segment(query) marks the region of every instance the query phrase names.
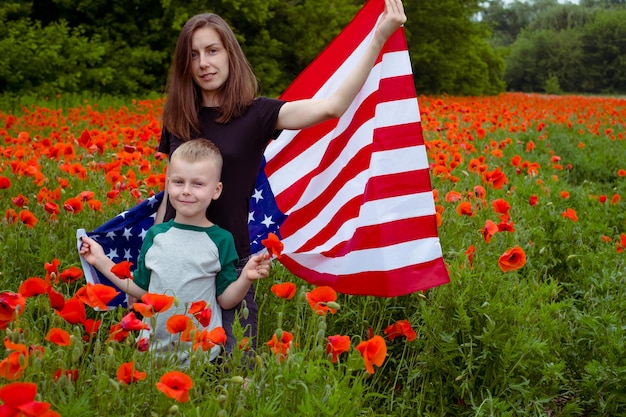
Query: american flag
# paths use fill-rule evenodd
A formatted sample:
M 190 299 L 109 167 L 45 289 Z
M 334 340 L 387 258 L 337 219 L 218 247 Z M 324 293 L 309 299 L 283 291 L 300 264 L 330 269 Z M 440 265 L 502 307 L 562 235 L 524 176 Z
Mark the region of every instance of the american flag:
M 271 232 L 277 234 L 285 245 L 279 261 L 297 276 L 315 285 L 327 285 L 342 293 L 386 297 L 403 295 L 430 288 L 449 282 L 437 231 L 435 208 L 412 71 L 403 29 L 399 29 L 386 43 L 364 86 L 344 116 L 300 131 L 285 131 L 267 147 L 250 205 L 248 220 L 252 253 L 264 250 L 260 242 Z M 371 40 L 378 20 L 384 9 L 384 0 L 370 0 L 340 34 L 298 77 L 281 96 L 285 101 L 330 95 L 349 74 Z M 135 263 L 144 233 L 152 224 L 162 193 L 155 196 L 88 233 L 100 243 L 115 262 L 126 260 Z M 82 263 L 88 281 L 108 283 L 106 279 L 89 266 Z
M 78 229 L 76 233 L 78 249 L 81 245 L 80 236 L 87 235 L 92 238 L 102 246 L 107 256 L 116 263 L 126 260 L 136 265 L 143 240 L 148 229 L 153 225 L 157 210 L 163 198 L 163 191 L 149 198 L 125 212 L 121 213 L 89 233 L 82 229 Z M 102 284 L 111 286 L 116 289 L 118 288 L 80 256 L 82 268 L 87 281 L 92 284 Z M 108 303 L 111 308 L 120 305 L 126 307 L 127 303 L 126 294 L 120 291 L 119 295 Z
M 449 282 L 438 235 L 428 160 L 422 134 L 419 110 L 404 30 L 400 28 L 386 43 L 364 86 L 344 116 L 304 130 L 284 132 L 266 148 L 263 165 L 251 200 L 249 227 L 253 253 L 263 249 L 259 243 L 270 232 L 277 234 L 285 245 L 280 260 L 291 272 L 315 285 L 328 285 L 340 292 L 357 295 L 396 296 L 423 290 Z M 331 95 L 348 75 L 369 44 L 384 8 L 384 0 L 370 0 L 330 45 L 298 76 L 281 97 L 286 101 Z

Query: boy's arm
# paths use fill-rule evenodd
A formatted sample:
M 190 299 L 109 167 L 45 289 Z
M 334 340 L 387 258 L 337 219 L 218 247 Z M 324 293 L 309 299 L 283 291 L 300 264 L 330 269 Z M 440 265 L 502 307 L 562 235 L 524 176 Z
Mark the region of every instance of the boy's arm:
M 137 285 L 130 279 L 121 279 L 111 272 L 111 268 L 116 264 L 105 255 L 101 245 L 94 240 L 86 236 L 81 237 L 82 243 L 80 250 L 80 254 L 87 262 L 93 266 L 115 285 L 121 290 L 135 298 L 140 299 L 147 291 Z
M 237 280 L 231 283 L 217 299 L 220 306 L 224 309 L 230 309 L 234 307 L 243 300 L 253 281 L 267 277 L 270 269 L 270 258 L 268 254 L 254 256 L 247 262 Z

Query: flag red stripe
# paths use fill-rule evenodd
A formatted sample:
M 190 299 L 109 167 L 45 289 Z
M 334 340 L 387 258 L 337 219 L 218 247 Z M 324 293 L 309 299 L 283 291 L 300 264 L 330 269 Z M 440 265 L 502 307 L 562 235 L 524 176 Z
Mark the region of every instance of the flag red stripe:
M 355 16 L 351 22 L 342 30 L 341 34 L 332 41 L 328 45 L 296 78 L 280 97 L 288 101 L 313 97 L 328 80 L 328 74 L 333 74 L 348 58 L 364 39 L 365 35 L 372 30 L 378 17 L 384 11 L 384 2 L 379 0 L 370 0 Z
M 397 149 L 419 145 L 424 145 L 424 142 L 422 132 L 422 127 L 420 122 L 382 127 L 375 130 L 374 152 L 392 149 Z
M 429 174 L 428 170 L 420 170 L 370 178 L 368 185 L 367 199 L 362 195 L 355 196 L 340 208 L 328 221 L 326 226 L 321 229 L 296 251 L 301 252 L 310 251 L 328 241 L 345 222 L 358 217 L 362 204 L 366 201 L 431 191 Z M 290 215 L 281 226 L 281 235 L 285 238 L 290 236 L 319 215 L 321 205 L 319 201 L 314 201 L 302 209 Z M 332 198 L 333 194 L 326 197 Z
M 438 258 L 432 261 L 408 266 L 394 270 L 374 271 L 342 275 L 335 275 L 320 273 L 305 267 L 289 258 L 288 255 L 282 255 L 281 261 L 290 271 L 314 285 L 321 286 L 332 286 L 337 292 L 356 295 L 368 295 L 390 297 L 405 295 L 413 292 L 426 290 L 449 282 L 446 266 L 442 258 Z
M 345 255 L 352 251 L 358 250 L 379 248 L 405 242 L 414 241 L 426 238 L 437 237 L 438 233 L 435 215 L 404 219 L 386 223 L 357 228 L 354 235 L 351 239 L 336 246 L 328 251 L 322 252 L 323 255 L 329 257 L 340 257 Z

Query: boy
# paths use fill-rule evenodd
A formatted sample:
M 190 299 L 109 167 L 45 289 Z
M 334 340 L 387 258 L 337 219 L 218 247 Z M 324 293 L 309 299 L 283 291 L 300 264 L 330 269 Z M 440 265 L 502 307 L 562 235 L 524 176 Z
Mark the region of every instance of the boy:
M 211 202 L 220 196 L 222 189 L 221 177 L 222 156 L 213 143 L 205 139 L 186 141 L 171 156 L 168 168 L 166 182 L 167 194 L 176 211 L 176 217 L 171 221 L 154 225 L 146 234 L 132 281 L 118 278 L 110 271 L 114 264 L 105 254 L 101 246 L 91 238 L 83 237 L 80 253 L 85 260 L 96 268 L 118 287 L 131 296 L 140 299 L 146 292 L 176 296 L 180 302 L 180 308 L 172 307 L 167 311 L 158 314 L 151 341 L 151 348 L 161 352 L 171 350 L 177 339 L 166 330 L 166 320 L 174 314 L 184 314 L 191 303 L 195 301 L 205 300 L 212 310 L 211 320 L 207 327 L 209 331 L 222 325 L 221 308 L 229 309 L 241 302 L 254 280 L 266 277 L 269 273 L 270 259 L 268 254 L 252 256 L 237 278 L 236 268 L 238 260 L 232 235 L 206 219 L 206 211 Z M 219 354 L 219 345 L 211 350 L 210 361 Z M 183 363 L 187 360 L 188 353 L 180 351 L 179 357 Z

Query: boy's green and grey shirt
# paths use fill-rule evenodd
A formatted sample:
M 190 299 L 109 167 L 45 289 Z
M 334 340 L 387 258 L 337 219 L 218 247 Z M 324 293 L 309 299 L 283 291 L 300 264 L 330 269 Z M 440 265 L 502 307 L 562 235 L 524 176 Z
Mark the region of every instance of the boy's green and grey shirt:
M 152 226 L 147 232 L 142 245 L 137 267 L 133 274 L 135 283 L 147 291 L 154 293 L 172 294 L 173 290 L 180 301 L 193 301 L 206 298 L 198 296 L 206 293 L 206 285 L 213 287 L 213 296 L 216 297 L 222 294 L 229 284 L 237 279 L 236 267 L 238 260 L 232 235 L 218 226 L 202 227 L 181 224 L 171 221 Z M 210 278 L 216 278 L 212 283 L 205 282 Z

